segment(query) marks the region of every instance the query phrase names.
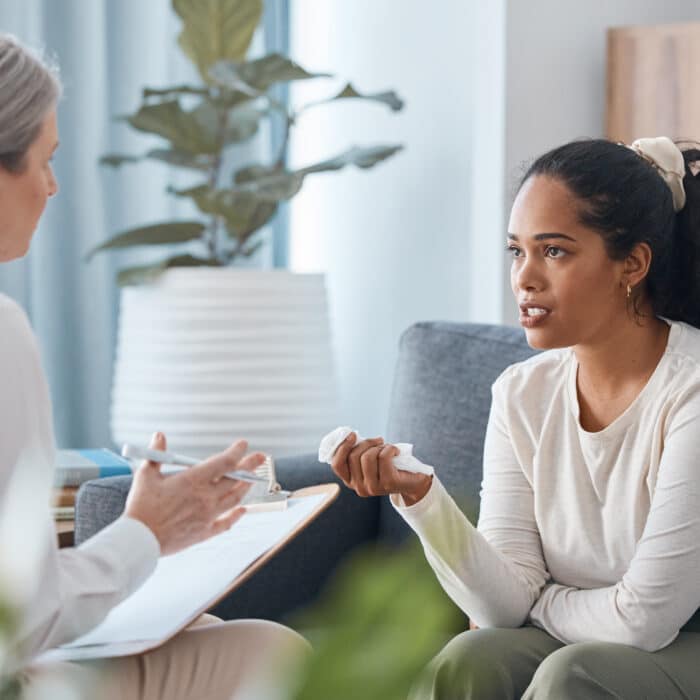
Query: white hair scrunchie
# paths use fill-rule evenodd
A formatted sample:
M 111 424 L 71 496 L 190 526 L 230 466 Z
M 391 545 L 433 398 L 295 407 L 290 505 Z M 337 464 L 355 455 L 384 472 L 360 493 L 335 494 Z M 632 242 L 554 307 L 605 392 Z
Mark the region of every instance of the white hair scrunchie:
M 672 192 L 674 211 L 679 212 L 685 205 L 686 197 L 683 181 L 685 174 L 685 162 L 681 151 L 670 138 L 664 136 L 653 138 L 643 138 L 635 140 L 629 147 L 653 166 L 669 187 Z

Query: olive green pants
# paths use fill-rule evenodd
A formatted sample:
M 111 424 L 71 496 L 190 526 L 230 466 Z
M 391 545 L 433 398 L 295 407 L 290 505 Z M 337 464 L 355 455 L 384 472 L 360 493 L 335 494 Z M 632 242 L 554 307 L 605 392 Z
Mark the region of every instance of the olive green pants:
M 431 663 L 410 694 L 410 700 L 596 700 L 610 699 L 623 700 L 700 700 L 700 634 L 682 631 L 672 645 L 653 653 L 620 644 L 596 642 L 587 642 L 565 645 L 541 630 L 530 626 L 516 629 L 481 629 L 463 633 L 451 640 Z

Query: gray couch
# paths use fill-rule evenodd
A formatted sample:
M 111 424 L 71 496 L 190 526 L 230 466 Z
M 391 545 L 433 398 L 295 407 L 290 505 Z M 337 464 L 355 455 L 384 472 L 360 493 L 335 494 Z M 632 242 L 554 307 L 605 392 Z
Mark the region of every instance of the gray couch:
M 412 442 L 418 459 L 435 466 L 437 474 L 459 503 L 476 504 L 481 480 L 481 464 L 484 436 L 489 411 L 491 384 L 504 368 L 533 354 L 521 331 L 507 327 L 439 322 L 424 322 L 413 325 L 402 335 L 393 388 L 389 419 L 385 438 L 391 442 Z M 236 592 L 217 606 L 213 612 L 226 619 L 253 617 L 281 620 L 290 612 L 312 600 L 341 560 L 352 550 L 360 545 L 382 540 L 396 545 L 410 533 L 407 527 L 385 498 L 361 499 L 343 486 L 339 499 L 300 536 Z M 115 477 L 90 482 L 82 487 L 77 500 L 76 543 L 80 543 L 121 515 L 131 481 L 130 477 Z M 335 480 L 329 466 L 318 462 L 314 454 L 276 460 L 279 479 L 285 488 L 292 489 Z

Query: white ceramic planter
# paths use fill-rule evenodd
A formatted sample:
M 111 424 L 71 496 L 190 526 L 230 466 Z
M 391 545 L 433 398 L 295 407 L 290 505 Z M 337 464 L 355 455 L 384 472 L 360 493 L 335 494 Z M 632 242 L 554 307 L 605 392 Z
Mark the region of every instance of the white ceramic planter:
M 118 344 L 113 388 L 111 426 L 115 443 L 147 444 L 154 430 L 165 432 L 171 449 L 197 457 L 209 455 L 241 437 L 249 439 L 251 449 L 264 451 L 276 457 L 316 450 L 320 438 L 336 425 L 336 395 L 325 285 L 323 275 L 302 275 L 280 270 L 265 271 L 230 268 L 181 268 L 168 271 L 152 284 L 122 289 Z

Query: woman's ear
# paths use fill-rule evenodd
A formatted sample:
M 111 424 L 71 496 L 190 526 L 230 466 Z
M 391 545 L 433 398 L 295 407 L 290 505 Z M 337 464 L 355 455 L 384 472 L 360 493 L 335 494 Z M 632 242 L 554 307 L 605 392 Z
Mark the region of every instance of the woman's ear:
M 635 287 L 644 281 L 648 274 L 652 259 L 652 252 L 650 246 L 645 242 L 637 244 L 632 250 L 624 262 L 623 271 L 625 279 L 625 284 Z

